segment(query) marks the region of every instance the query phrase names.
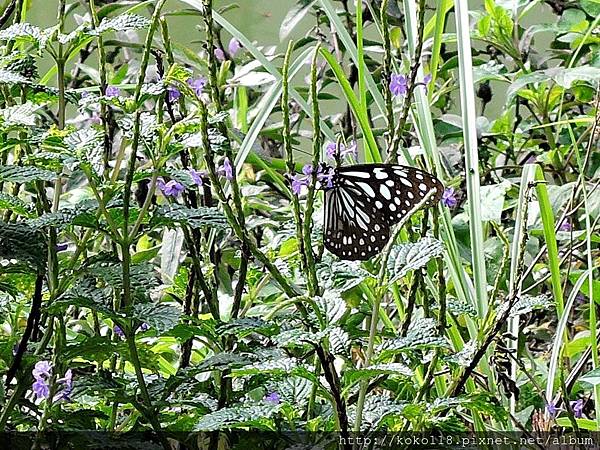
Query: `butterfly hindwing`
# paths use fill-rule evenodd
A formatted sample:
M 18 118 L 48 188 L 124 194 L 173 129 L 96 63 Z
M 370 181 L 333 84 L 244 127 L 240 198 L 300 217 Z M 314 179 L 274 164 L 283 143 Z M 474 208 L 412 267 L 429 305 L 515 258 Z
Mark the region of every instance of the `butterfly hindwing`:
M 325 192 L 325 227 L 324 244 L 327 249 L 341 258 L 348 260 L 365 260 L 379 253 L 389 239 L 390 229 L 386 222 L 380 221 L 373 215 L 370 205 L 362 200 L 360 196 L 348 189 L 341 188 L 339 189 L 332 189 Z
M 399 222 L 431 191 L 436 191 L 424 206 L 431 206 L 439 201 L 443 192 L 443 186 L 437 178 L 417 168 L 397 165 L 379 164 L 363 164 L 336 169 L 332 187 L 325 191 L 325 247 L 341 258 L 349 260 L 365 260 L 379 253 L 388 242 L 391 226 Z

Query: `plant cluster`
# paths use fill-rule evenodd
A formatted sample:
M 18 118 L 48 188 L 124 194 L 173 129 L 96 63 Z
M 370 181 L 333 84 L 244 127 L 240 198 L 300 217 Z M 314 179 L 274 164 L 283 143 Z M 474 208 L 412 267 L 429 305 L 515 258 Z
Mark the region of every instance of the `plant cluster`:
M 0 26 L 0 431 L 153 431 L 158 443 L 167 450 L 177 438 L 191 447 L 222 448 L 253 438 L 211 432 L 256 429 L 282 436 L 293 431 L 355 433 L 383 430 L 451 433 L 499 430 L 600 430 L 600 357 L 598 346 L 600 179 L 600 5 L 594 0 L 559 2 L 485 0 L 480 10 L 464 10 L 467 2 L 291 0 L 279 34 L 288 51 L 280 53 L 248 38 L 228 20 L 236 7 L 216 8 L 211 0 L 145 1 L 58 0 L 57 22 L 49 27 L 26 20 L 38 0 L 6 2 Z M 340 260 L 322 248 L 323 187 L 330 186 L 334 172 L 322 162 L 345 164 L 386 162 L 417 166 L 436 174 L 446 186 L 439 206 L 405 217 L 381 255 L 364 262 Z M 197 22 L 188 42 L 176 42 L 169 33 L 180 16 Z M 177 432 L 210 432 L 195 441 Z M 548 24 L 535 21 L 540 11 L 550 14 Z M 301 39 L 291 40 L 303 26 L 310 28 Z M 264 449 L 275 442 L 257 440 L 253 445 Z M 339 114 L 322 113 L 333 104 Z

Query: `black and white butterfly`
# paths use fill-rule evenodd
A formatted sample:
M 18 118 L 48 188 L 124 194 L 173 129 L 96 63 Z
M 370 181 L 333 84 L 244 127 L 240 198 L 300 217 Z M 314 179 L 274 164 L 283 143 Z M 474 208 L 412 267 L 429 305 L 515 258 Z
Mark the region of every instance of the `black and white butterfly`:
M 325 209 L 324 242 L 326 249 L 345 260 L 366 260 L 379 253 L 386 245 L 390 237 L 391 227 L 399 222 L 431 191 L 435 191 L 424 205 L 428 207 L 433 205 L 441 199 L 444 189 L 442 184 L 435 176 L 416 168 L 398 165 L 382 164 L 361 164 L 334 168 L 330 184 L 325 188 Z

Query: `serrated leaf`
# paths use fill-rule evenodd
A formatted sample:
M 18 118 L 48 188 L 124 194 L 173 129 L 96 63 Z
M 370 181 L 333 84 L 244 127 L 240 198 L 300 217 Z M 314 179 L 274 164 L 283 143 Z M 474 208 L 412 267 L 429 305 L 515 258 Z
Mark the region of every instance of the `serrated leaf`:
M 216 208 L 210 208 L 202 207 L 194 209 L 186 207 L 182 205 L 164 205 L 157 210 L 151 223 L 155 226 L 161 225 L 184 224 L 189 226 L 195 229 L 205 227 L 226 228 L 228 225 L 224 215 Z
M 23 76 L 18 73 L 5 69 L 0 68 L 0 84 L 30 84 L 31 82 L 29 79 Z
M 545 309 L 553 308 L 555 304 L 549 296 L 545 295 L 533 296 L 523 295 L 516 303 L 511 310 L 510 317 L 513 317 L 519 315 L 526 314 L 534 310 Z
M 255 361 L 250 355 L 242 355 L 231 353 L 227 353 L 223 352 L 209 357 L 203 360 L 197 367 L 198 371 L 217 370 L 222 370 L 244 366 Z
M 275 324 L 267 322 L 260 318 L 250 317 L 244 317 L 246 318 L 237 319 L 222 325 L 218 327 L 217 332 L 224 335 L 235 335 L 239 337 L 245 337 L 252 333 L 259 333 L 268 336 L 272 336 L 277 331 L 277 327 Z
M 344 378 L 346 378 L 348 382 L 352 384 L 360 380 L 377 377 L 381 375 L 388 375 L 409 377 L 413 375 L 413 371 L 406 365 L 399 363 L 388 363 L 384 364 L 377 364 L 364 368 L 347 370 L 344 374 Z
M 384 353 L 395 353 L 408 351 L 416 349 L 428 349 L 448 346 L 446 340 L 438 335 L 434 319 L 428 318 L 421 318 L 416 320 L 411 325 L 405 337 L 400 337 L 386 341 L 378 347 L 378 351 Z
M 144 17 L 133 14 L 123 14 L 116 17 L 104 19 L 99 25 L 95 32 L 99 34 L 110 31 L 115 31 L 120 32 L 146 28 L 150 25 L 150 21 Z
M 51 313 L 57 313 L 69 306 L 78 306 L 101 312 L 107 317 L 116 317 L 112 307 L 112 302 L 113 296 L 110 288 L 97 288 L 95 279 L 88 277 L 77 281 L 75 285 L 68 290 L 55 301 L 51 305 L 47 310 Z
M 49 32 L 29 23 L 16 23 L 3 30 L 0 30 L 0 40 L 14 41 L 15 40 L 24 40 L 35 44 L 40 49 L 45 47 L 50 36 Z
M 3 192 L 0 192 L 0 209 L 12 211 L 19 215 L 26 216 L 31 216 L 31 210 L 27 204 L 17 197 L 12 196 Z
M 329 341 L 330 351 L 333 355 L 340 355 L 344 356 L 348 354 L 348 350 L 350 345 L 350 338 L 347 332 L 339 327 L 335 327 L 330 329 L 328 336 Z
M 42 229 L 45 227 L 51 226 L 59 228 L 63 228 L 67 226 L 77 226 L 98 229 L 99 225 L 96 218 L 97 204 L 95 201 L 84 201 L 73 207 L 63 208 L 58 212 L 45 214 L 36 219 L 30 220 L 29 223 L 34 229 Z
M 269 391 L 278 393 L 282 400 L 297 407 L 301 407 L 309 400 L 313 385 L 310 381 L 305 378 L 297 376 L 290 376 L 270 386 Z
M 154 330 L 158 333 L 161 334 L 173 328 L 178 324 L 181 313 L 180 308 L 174 304 L 160 303 L 155 304 L 151 303 L 141 304 L 139 303 L 134 305 L 133 313 L 133 317 L 137 318 L 140 322 L 145 322 Z
M 377 428 L 383 420 L 392 415 L 397 415 L 402 413 L 405 407 L 405 404 L 398 403 L 391 399 L 380 395 L 368 395 L 365 400 L 363 410 L 363 420 L 361 426 L 361 430 L 372 429 Z M 353 407 L 350 413 L 352 423 L 354 423 L 355 417 L 355 407 Z
M 390 256 L 388 260 L 388 270 L 391 275 L 391 282 L 397 281 L 411 271 L 425 266 L 431 259 L 437 257 L 443 253 L 443 244 L 439 241 L 430 237 L 426 237 L 414 243 L 408 243 L 395 246 L 391 249 Z
M 450 297 L 447 300 L 447 308 L 449 312 L 455 315 L 467 315 L 471 317 L 477 317 L 477 313 L 474 306 L 472 304 L 458 301 L 456 298 Z
M 16 183 L 24 183 L 37 180 L 44 181 L 52 181 L 56 180 L 57 176 L 54 172 L 32 166 L 17 166 L 14 165 L 10 166 L 0 166 L 0 181 L 4 181 Z
M 337 323 L 344 315 L 347 309 L 347 304 L 336 291 L 326 291 L 321 298 L 316 296 L 314 300 L 326 321 L 327 325 L 331 325 Z
M 272 360 L 254 362 L 241 368 L 232 370 L 232 376 L 241 376 L 263 374 L 287 374 L 292 372 L 298 365 L 296 358 L 280 358 Z
M 27 102 L 22 104 L 8 107 L 0 111 L 0 117 L 2 126 L 6 128 L 18 126 L 34 127 L 36 123 L 36 113 L 42 106 L 31 102 Z
M 471 340 L 465 344 L 462 350 L 454 354 L 450 355 L 446 358 L 448 361 L 456 364 L 462 367 L 468 367 L 472 361 L 474 356 L 477 349 L 476 341 Z
M 213 413 L 203 416 L 193 429 L 196 431 L 213 431 L 223 429 L 234 428 L 251 425 L 249 424 L 259 425 L 259 419 L 269 419 L 278 412 L 281 407 L 279 404 L 269 403 L 266 402 L 261 404 L 247 405 L 241 405 L 228 408 L 224 408 Z
M 360 262 L 339 260 L 327 254 L 317 266 L 317 274 L 323 287 L 328 291 L 333 290 L 339 292 L 344 292 L 356 286 L 372 275 L 360 267 Z
M 79 160 L 88 162 L 97 174 L 101 175 L 104 171 L 103 154 L 104 150 L 102 133 L 94 128 L 88 127 L 74 132 L 67 136 L 64 141 L 67 146 Z
M 29 263 L 39 269 L 45 266 L 47 253 L 46 246 L 46 241 L 44 235 L 38 232 L 25 223 L 7 223 L 0 221 L 0 257 Z
M 318 344 L 321 340 L 323 336 L 319 333 L 314 333 L 300 329 L 289 329 L 291 330 L 286 330 L 273 337 L 273 341 L 280 347 L 303 347 L 309 345 L 313 345 Z

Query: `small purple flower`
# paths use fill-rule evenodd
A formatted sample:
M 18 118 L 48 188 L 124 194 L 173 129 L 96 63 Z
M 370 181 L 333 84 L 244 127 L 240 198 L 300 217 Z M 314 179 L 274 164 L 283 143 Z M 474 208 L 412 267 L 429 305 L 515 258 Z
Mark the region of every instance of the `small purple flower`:
M 57 244 L 56 249 L 57 252 L 62 252 L 68 249 L 68 243 L 63 243 L 61 244 Z
M 570 222 L 568 220 L 564 220 L 562 224 L 560 225 L 559 230 L 562 231 L 569 232 L 572 230 L 572 226 Z
M 583 399 L 578 399 L 578 400 L 570 402 L 570 405 L 573 411 L 575 418 L 581 418 L 583 417 L 583 413 L 584 403 Z
M 292 177 L 291 185 L 292 183 L 292 192 L 296 195 L 300 195 L 301 192 L 303 187 L 308 186 L 309 182 L 308 176 L 304 175 L 297 174 Z
M 47 361 L 38 361 L 35 365 L 33 371 L 32 369 L 32 374 L 35 379 L 49 378 L 52 374 L 52 369 L 51 364 Z
M 337 152 L 337 144 L 334 142 L 329 142 L 326 146 L 325 150 L 326 156 L 330 159 L 334 159 Z
M 36 378 L 35 381 L 32 386 L 32 389 L 38 399 L 43 398 L 48 398 L 49 396 L 49 385 L 45 379 L 41 378 Z
M 407 94 L 408 88 L 408 80 L 406 76 L 401 74 L 392 74 L 389 86 L 390 90 L 394 96 L 403 96 Z
M 92 125 L 100 125 L 102 122 L 102 120 L 98 112 L 93 112 L 89 118 L 88 120 L 89 120 Z
M 116 325 L 113 328 L 113 330 L 114 334 L 121 338 L 125 338 L 125 335 L 123 331 L 120 326 Z
M 339 144 L 339 148 L 336 143 L 331 142 L 326 145 L 325 152 L 328 158 L 333 159 L 338 155 L 342 158 L 350 157 L 351 156 L 356 158 L 358 154 L 357 145 L 356 141 L 352 141 L 348 147 L 342 143 Z
M 175 180 L 171 180 L 165 184 L 164 179 L 160 178 L 157 181 L 157 186 L 165 196 L 170 197 L 177 197 L 186 189 L 183 185 Z
M 546 412 L 550 418 L 555 418 L 559 410 L 553 402 L 550 402 L 546 404 Z
M 313 167 L 311 164 L 307 164 L 303 166 L 302 171 L 303 174 L 309 176 L 307 175 L 312 175 L 313 171 Z
M 445 189 L 443 194 L 442 197 L 442 202 L 445 206 L 449 208 L 453 208 L 457 206 L 458 202 L 454 188 L 450 187 Z
M 269 403 L 275 404 L 279 404 L 281 403 L 281 399 L 280 395 L 276 392 L 272 392 L 270 393 L 264 397 L 264 400 Z
M 224 62 L 226 58 L 224 53 L 222 49 L 220 48 L 215 48 L 214 52 L 214 56 L 221 62 Z
M 195 169 L 191 168 L 190 170 L 189 168 L 189 173 L 192 180 L 197 186 L 201 186 L 204 184 L 203 177 L 205 176 L 205 172 L 203 171 L 196 171 Z
M 70 401 L 70 396 L 72 392 L 73 388 L 72 372 L 69 368 L 65 373 L 64 377 L 57 380 L 57 383 L 64 385 L 63 389 L 59 393 L 57 396 L 57 400 L 61 400 Z
M 584 295 L 580 292 L 578 292 L 575 298 L 575 302 L 580 303 L 584 303 L 586 300 Z
M 144 332 L 150 329 L 150 325 L 144 322 L 140 325 L 140 329 L 143 333 Z
M 432 75 L 430 74 L 429 74 L 425 76 L 423 81 L 426 85 L 430 83 L 432 79 Z
M 181 93 L 177 88 L 172 86 L 168 86 L 166 90 L 169 102 L 175 102 L 181 97 Z
M 117 97 L 119 96 L 121 91 L 120 90 L 118 87 L 114 86 L 108 86 L 105 93 L 106 97 L 110 98 Z
M 228 50 L 232 58 L 233 57 L 234 57 L 241 48 L 241 45 L 239 41 L 238 41 L 234 36 L 230 41 L 228 45 Z
M 189 85 L 196 95 L 196 96 L 200 96 L 203 92 L 203 90 L 207 83 L 206 79 L 202 77 L 198 77 L 200 78 L 193 79 L 191 78 L 187 80 L 188 85 Z
M 225 177 L 228 181 L 233 179 L 233 168 L 231 162 L 228 157 L 225 157 L 225 158 L 222 165 L 218 167 L 218 174 Z

